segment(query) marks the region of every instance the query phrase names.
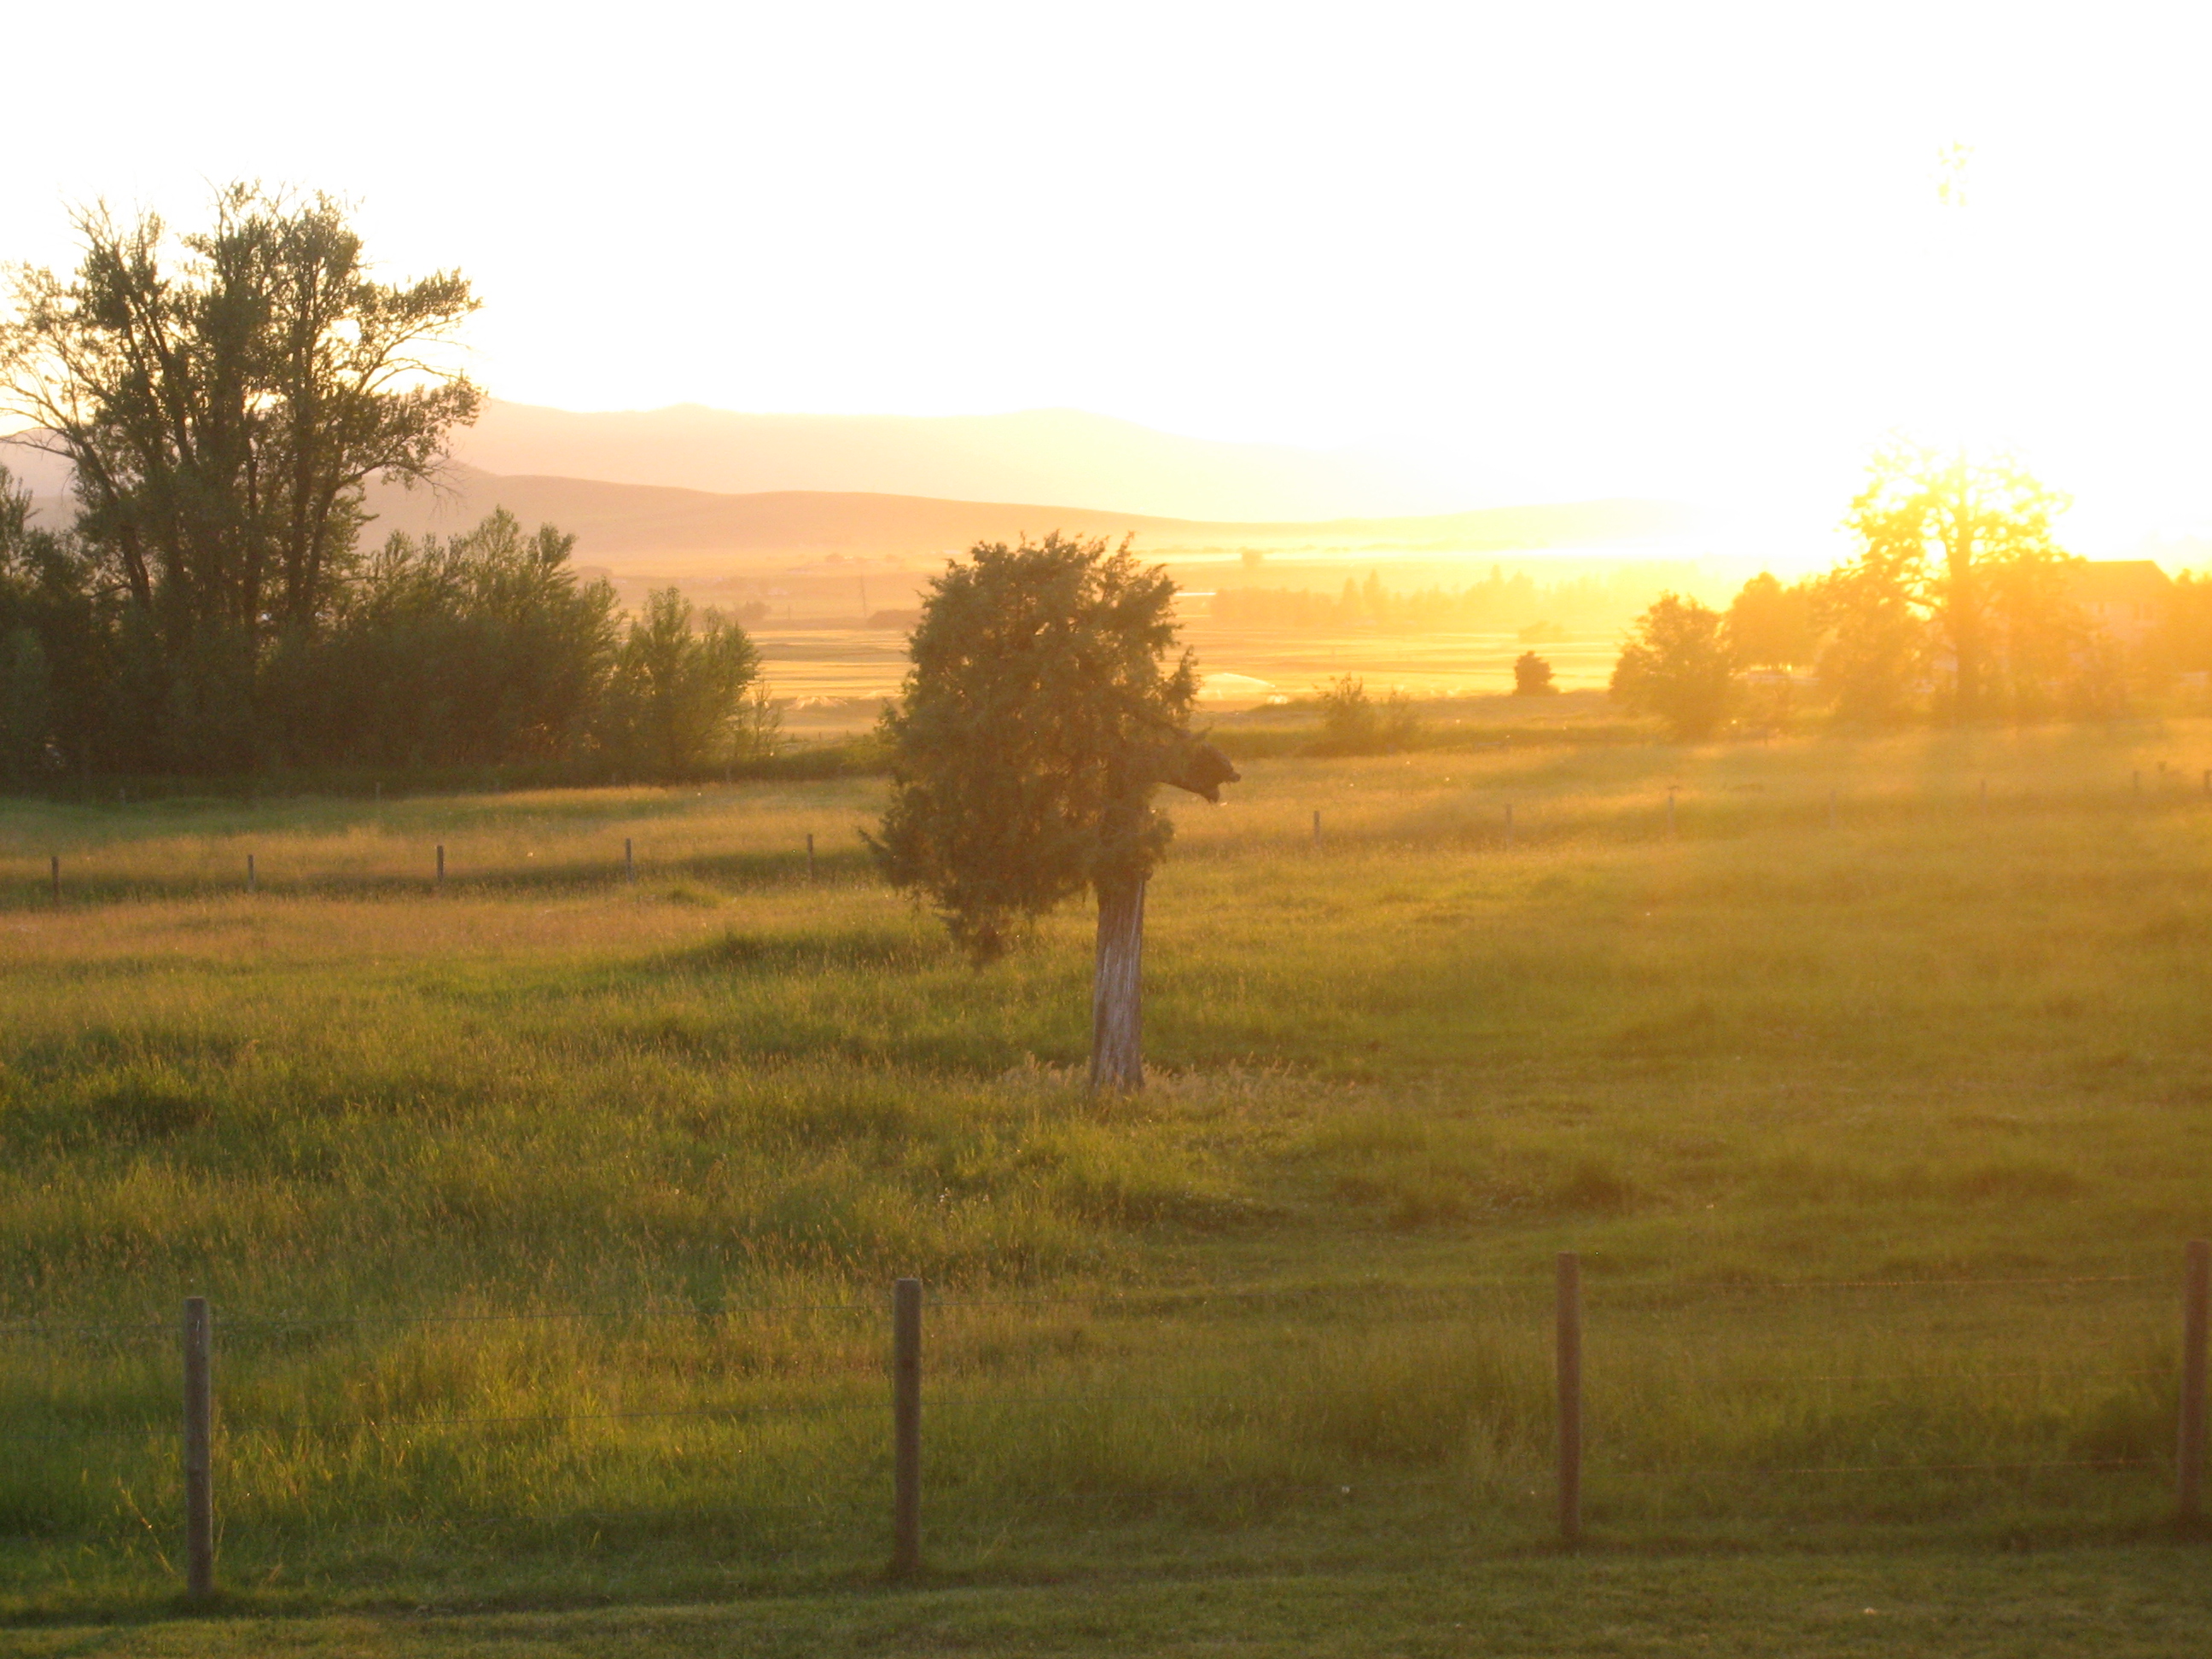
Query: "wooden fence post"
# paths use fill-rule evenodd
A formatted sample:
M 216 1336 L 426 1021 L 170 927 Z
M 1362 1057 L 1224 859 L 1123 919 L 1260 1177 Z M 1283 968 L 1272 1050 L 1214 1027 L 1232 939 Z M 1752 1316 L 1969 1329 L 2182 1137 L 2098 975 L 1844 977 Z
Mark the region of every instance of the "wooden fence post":
M 1322 816 L 1319 809 L 1315 809 L 1312 813 L 1311 835 L 1313 845 L 1317 848 L 1322 843 Z
M 817 871 L 814 835 L 810 831 L 806 836 L 807 880 L 811 884 L 817 879 Z
M 2177 1513 L 2184 1522 L 2200 1517 L 2206 1443 L 2208 1304 L 2212 1298 L 2212 1243 L 2197 1239 L 2187 1244 L 2181 1382 L 2177 1444 Z
M 1581 1530 L 1581 1494 L 1583 1449 L 1582 1397 L 1582 1305 L 1578 1254 L 1561 1251 L 1557 1259 L 1555 1319 L 1558 1410 L 1558 1517 L 1562 1543 L 1571 1546 L 1578 1541 Z
M 62 895 L 60 866 L 58 855 L 52 855 L 50 860 L 50 868 L 52 902 L 58 908 L 62 902 Z
M 250 895 L 257 890 L 255 854 L 249 853 L 246 859 L 246 890 Z
M 624 865 L 626 883 L 635 884 L 636 878 L 632 837 L 624 837 Z
M 896 1576 L 909 1576 L 918 1571 L 921 1559 L 920 1484 L 922 1284 L 917 1278 L 899 1279 L 895 1285 L 893 1378 L 894 1433 L 894 1547 L 892 1567 Z
M 446 864 L 445 849 L 442 843 L 436 845 L 436 861 L 435 881 L 438 887 L 441 890 L 446 879 Z
M 207 1601 L 215 1595 L 211 1447 L 212 1410 L 211 1361 L 211 1322 L 206 1297 L 189 1297 L 184 1302 L 183 1342 L 184 1380 L 183 1468 L 185 1516 L 187 1595 L 194 1601 Z

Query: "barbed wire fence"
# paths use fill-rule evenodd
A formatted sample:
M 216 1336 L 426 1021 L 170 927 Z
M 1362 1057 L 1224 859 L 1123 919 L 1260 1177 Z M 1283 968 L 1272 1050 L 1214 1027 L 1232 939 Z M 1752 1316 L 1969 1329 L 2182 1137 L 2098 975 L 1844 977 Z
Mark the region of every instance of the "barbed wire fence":
M 217 1507 L 254 1442 L 352 1435 L 378 1438 L 641 1425 L 750 1425 L 835 1420 L 860 1443 L 880 1424 L 875 1469 L 894 1576 L 913 1576 L 926 1565 L 924 1428 L 936 1423 L 963 1455 L 981 1443 L 957 1433 L 963 1415 L 1113 1407 L 1265 1413 L 1299 1396 L 1297 1384 L 1263 1395 L 1227 1386 L 1135 1391 L 1067 1387 L 993 1391 L 989 1353 L 950 1354 L 936 1374 L 925 1365 L 924 1331 L 971 1313 L 1082 1310 L 1141 1325 L 1172 1316 L 1304 1310 L 1356 1328 L 1391 1296 L 1429 1298 L 1437 1319 L 1463 1318 L 1483 1296 L 1506 1297 L 1523 1337 L 1551 1326 L 1549 1443 L 1553 1530 L 1563 1547 L 1583 1541 L 1586 1498 L 1651 1483 L 1850 1483 L 1871 1480 L 2164 1472 L 2172 1517 L 2187 1524 L 2202 1518 L 2207 1443 L 2208 1302 L 2212 1302 L 2212 1245 L 2187 1244 L 2179 1283 L 2160 1274 L 1792 1280 L 1585 1279 L 1579 1255 L 1560 1254 L 1550 1282 L 1509 1278 L 1424 1286 L 1175 1290 L 1070 1296 L 928 1297 L 921 1279 L 899 1279 L 887 1299 L 720 1304 L 714 1309 L 391 1315 L 222 1316 L 205 1297 L 186 1297 L 177 1322 L 0 1322 L 0 1346 L 52 1343 L 137 1351 L 172 1342 L 177 1415 L 121 1425 L 57 1421 L 0 1428 L 0 1444 L 24 1447 L 125 1440 L 179 1458 L 184 1590 L 199 1602 L 219 1595 Z M 1998 1456 L 1975 1447 L 1794 1462 L 1697 1463 L 1658 1457 L 1637 1418 L 1664 1412 L 1619 1390 L 1633 1384 L 1638 1358 L 1694 1302 L 1743 1304 L 1783 1338 L 1748 1352 L 1790 1352 L 1796 1340 L 1773 1310 L 1788 1299 L 1911 1296 L 1948 1297 L 1954 1315 L 1989 1292 L 2043 1299 L 2128 1295 L 2146 1310 L 2179 1288 L 2178 1363 L 1911 1367 L 1757 1370 L 1738 1345 L 1700 1387 L 1735 1391 L 1887 1389 L 1900 1395 L 1936 1384 L 2086 1382 L 2173 1388 L 2172 1462 L 2135 1449 L 2112 1455 Z M 542 1413 L 218 1413 L 217 1352 L 260 1336 L 281 1340 L 328 1332 L 658 1325 L 804 1315 L 836 1320 L 852 1334 L 812 1383 L 843 1377 L 832 1396 Z M 1114 1495 L 1127 1500 L 1272 1500 L 1466 1490 L 1455 1474 L 1205 1480 L 1125 1482 Z M 543 1531 L 627 1522 L 743 1523 L 781 1510 L 826 1522 L 852 1516 L 811 1493 L 797 1502 L 690 1509 L 655 1516 L 574 1507 L 564 1512 L 356 1516 L 346 1528 L 529 1526 Z M 1971 1325 L 2016 1316 L 2017 1307 L 1929 1321 L 1923 1334 L 1938 1352 Z M 988 1494 L 1001 1510 L 1047 1514 L 1075 1500 L 1072 1490 Z M 1830 1320 L 1830 1331 L 1863 1334 L 1868 1324 Z M 1681 1372 L 1668 1371 L 1666 1388 L 1681 1392 Z M 1589 1403 L 1615 1393 L 1595 1417 Z

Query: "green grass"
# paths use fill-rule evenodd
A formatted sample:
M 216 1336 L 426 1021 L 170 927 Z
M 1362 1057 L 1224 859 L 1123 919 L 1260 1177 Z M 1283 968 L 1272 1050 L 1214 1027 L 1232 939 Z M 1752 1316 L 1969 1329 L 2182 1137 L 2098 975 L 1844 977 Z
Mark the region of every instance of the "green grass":
M 175 1308 L 191 1291 L 217 1307 L 223 1574 L 240 1616 L 281 1614 L 301 1651 L 381 1652 L 394 1609 L 512 1608 L 451 1650 L 599 1650 L 625 1626 L 565 1608 L 757 1598 L 757 1612 L 696 1614 L 699 1643 L 775 1644 L 805 1607 L 841 1608 L 856 1651 L 972 1624 L 977 1644 L 1079 1649 L 1089 1614 L 1037 1609 L 1024 1585 L 1080 1581 L 1097 1619 L 1129 1619 L 1163 1650 L 1208 1583 L 1269 1652 L 1306 1627 L 1257 1612 L 1271 1595 L 1322 1607 L 1473 1573 L 1611 1651 L 1571 1562 L 1547 1562 L 1552 1255 L 1579 1249 L 1589 1288 L 1589 1544 L 1627 1607 L 1686 1572 L 1723 1600 L 1802 1556 L 1843 1581 L 2008 1571 L 1979 1553 L 2033 1547 L 2157 1576 L 2194 1553 L 2166 1538 L 2180 1242 L 2212 1231 L 2212 885 L 2211 725 L 1711 747 L 1523 747 L 1349 761 L 1251 760 L 1228 808 L 1188 808 L 1149 908 L 1149 1091 L 1133 1101 L 1085 1097 L 1088 949 L 1079 915 L 981 975 L 868 872 L 857 839 L 879 787 L 866 779 L 703 789 L 0 809 L 0 1319 L 41 1327 L 0 1335 L 0 1615 L 54 1652 L 105 1620 L 147 1642 L 175 1586 Z M 929 1281 L 929 1592 L 911 1603 L 872 1590 L 886 1554 L 885 1295 L 900 1273 Z M 1796 1602 L 1766 1599 L 1715 1652 L 1784 1641 Z M 1403 1644 L 1449 1645 L 1425 1612 L 1405 1615 Z
M 2164 1659 L 2199 1650 L 2212 1604 L 2197 1548 L 2156 1547 L 2032 1554 L 1569 1559 L 1443 1557 L 1393 1568 L 1088 1578 L 761 1597 L 730 1604 L 471 1613 L 441 1606 L 379 1615 L 162 1620 L 124 1627 L 66 1626 L 10 1632 L 10 1651 L 28 1659 L 305 1655 L 326 1659 L 509 1659 L 672 1653 L 702 1656 L 973 1654 L 1362 1655 L 1558 1656 L 1559 1659 L 1615 1659 L 1615 1656 L 1942 1656 L 1943 1659 L 2025 1659 L 2095 1653 L 2102 1659 Z

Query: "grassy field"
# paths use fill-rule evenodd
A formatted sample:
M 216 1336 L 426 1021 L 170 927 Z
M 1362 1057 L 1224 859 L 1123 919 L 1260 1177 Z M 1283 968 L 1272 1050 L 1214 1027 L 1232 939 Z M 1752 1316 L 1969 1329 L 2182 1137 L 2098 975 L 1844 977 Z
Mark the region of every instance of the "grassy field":
M 678 1638 L 698 1651 L 776 1651 L 828 1620 L 851 1650 L 1088 1650 L 1130 1629 L 1162 1651 L 1239 1632 L 1247 1649 L 1587 1651 L 1771 1651 L 1819 1639 L 1823 1651 L 2151 1652 L 2203 1610 L 2200 1554 L 2167 1524 L 2180 1243 L 2211 1231 L 2211 723 L 1671 749 L 1623 745 L 1249 762 L 1229 807 L 1188 810 L 1150 906 L 1149 1092 L 1103 1103 L 1082 1094 L 1088 943 L 1079 915 L 980 976 L 868 872 L 857 840 L 877 784 L 3 810 L 0 823 L 0 1648 L 16 1652 L 602 1652 Z M 225 1622 L 167 1626 L 177 1559 L 175 1309 L 194 1291 L 216 1304 Z M 886 1300 L 900 1273 L 930 1283 L 926 1588 L 887 1592 Z M 1582 1558 L 1549 1556 L 1551 1256 L 1582 1251 L 1589 1293 L 1589 1541 Z M 1461 1596 L 1508 1608 L 1474 1637 L 1444 1631 Z M 2016 1607 L 1974 1633 L 1956 1607 Z

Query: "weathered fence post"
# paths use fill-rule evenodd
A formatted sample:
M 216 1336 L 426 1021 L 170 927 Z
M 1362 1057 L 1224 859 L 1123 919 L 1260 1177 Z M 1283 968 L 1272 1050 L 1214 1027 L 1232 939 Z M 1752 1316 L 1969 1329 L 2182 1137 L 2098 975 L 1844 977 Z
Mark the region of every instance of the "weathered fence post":
M 1577 1542 L 1580 1535 L 1583 1438 L 1582 1412 L 1582 1305 L 1578 1254 L 1561 1251 L 1557 1259 L 1555 1320 L 1558 1408 L 1558 1510 L 1561 1541 L 1571 1546 Z
M 435 863 L 435 884 L 441 890 L 446 878 L 446 862 L 445 849 L 442 843 L 436 845 Z
M 50 860 L 51 894 L 52 904 L 58 908 L 62 902 L 60 865 L 58 855 L 52 855 Z
M 814 834 L 810 831 L 806 836 L 807 878 L 811 884 L 817 879 L 817 870 Z
M 184 1391 L 183 1457 L 187 1595 L 194 1601 L 206 1601 L 215 1595 L 211 1446 L 212 1412 L 211 1361 L 211 1322 L 206 1297 L 195 1296 L 185 1299 L 183 1328 Z
M 2212 1300 L 2212 1243 L 2195 1239 L 2186 1248 L 2182 1365 L 2177 1443 L 2177 1513 L 2181 1519 L 2191 1522 L 2200 1517 L 2206 1446 L 2208 1306 Z
M 624 837 L 624 860 L 625 879 L 628 884 L 635 884 L 636 878 L 633 842 L 631 838 Z
M 894 1532 L 893 1572 L 901 1577 L 914 1574 L 920 1567 L 921 1405 L 922 1284 L 917 1278 L 899 1279 L 895 1285 L 893 1378 L 894 1433 Z
M 246 858 L 246 890 L 250 895 L 257 890 L 257 881 L 255 855 L 250 852 Z

